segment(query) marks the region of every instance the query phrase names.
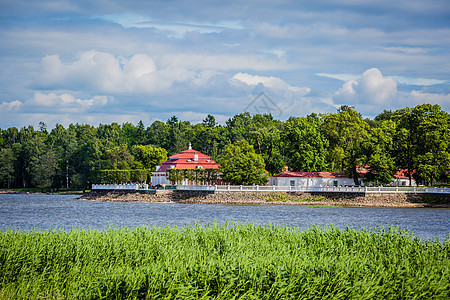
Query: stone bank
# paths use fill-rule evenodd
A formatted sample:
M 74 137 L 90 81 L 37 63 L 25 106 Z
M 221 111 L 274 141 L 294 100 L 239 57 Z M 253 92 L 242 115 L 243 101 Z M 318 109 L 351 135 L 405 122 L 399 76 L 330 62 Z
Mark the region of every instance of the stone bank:
M 215 191 L 156 190 L 149 190 L 147 191 L 93 191 L 82 196 L 78 199 L 105 201 L 134 202 L 165 202 L 188 203 L 217 204 L 263 205 L 269 204 L 280 205 L 320 205 L 343 206 L 398 207 L 442 207 L 446 208 L 450 207 L 450 195 L 430 194 L 426 194 L 384 193 L 376 194 L 329 192 L 323 193 L 291 192 L 249 192 L 243 191 L 237 192 Z

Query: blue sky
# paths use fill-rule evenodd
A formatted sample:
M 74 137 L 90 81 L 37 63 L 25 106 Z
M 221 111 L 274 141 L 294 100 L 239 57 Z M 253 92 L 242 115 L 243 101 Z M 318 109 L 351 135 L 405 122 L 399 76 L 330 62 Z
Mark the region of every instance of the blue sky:
M 316 113 L 335 112 L 340 105 L 353 105 L 364 117 L 374 117 L 385 109 L 393 110 L 423 103 L 437 104 L 450 113 L 450 5 L 447 0 L 423 0 L 261 1 L 159 1 L 69 0 L 49 1 L 0 0 L 0 127 L 35 125 L 44 120 L 51 129 L 56 124 L 85 123 L 95 125 L 115 122 L 136 124 L 141 119 L 147 127 L 155 120 L 165 121 L 172 116 L 195 123 L 203 120 L 207 114 L 213 114 L 221 124 L 228 118 L 247 109 L 252 113 L 270 111 L 279 119 Z

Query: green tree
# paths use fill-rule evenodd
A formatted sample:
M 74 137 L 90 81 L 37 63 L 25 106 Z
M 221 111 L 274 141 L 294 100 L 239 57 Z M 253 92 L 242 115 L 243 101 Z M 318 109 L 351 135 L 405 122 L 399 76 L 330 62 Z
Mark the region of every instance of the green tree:
M 222 179 L 226 182 L 237 185 L 251 185 L 255 184 L 260 185 L 268 183 L 268 176 L 264 168 L 264 160 L 259 154 L 255 153 L 253 146 L 243 139 L 225 147 L 223 152 L 219 159 L 219 162 L 221 166 L 222 175 Z
M 134 155 L 135 159 L 138 164 L 138 168 L 141 168 L 149 170 L 151 172 L 155 170 L 156 166 L 167 160 L 167 151 L 163 148 L 158 147 L 154 147 L 150 145 L 135 145 L 132 150 L 132 152 Z
M 327 155 L 328 141 L 321 132 L 319 119 L 313 116 L 309 116 L 305 118 L 301 118 L 291 117 L 286 121 L 282 135 L 286 152 L 289 159 L 289 165 L 293 170 L 298 171 L 302 170 L 311 172 L 312 171 L 326 171 L 328 167 L 326 160 Z
M 32 166 L 32 181 L 33 185 L 43 190 L 52 188 L 54 185 L 55 176 L 57 175 L 58 163 L 58 159 L 56 154 L 54 150 L 50 150 L 45 152 L 38 156 L 34 157 L 31 164 Z
M 131 154 L 127 147 L 127 145 L 123 144 L 125 145 L 118 146 L 106 151 L 106 155 L 109 161 L 110 168 L 113 169 L 123 169 L 121 170 L 131 169 L 134 164 L 133 163 L 133 159 Z
M 143 169 L 147 170 L 147 173 L 150 178 L 151 172 L 155 171 L 157 165 L 159 165 L 163 162 L 167 160 L 167 152 L 164 148 L 160 148 L 154 147 L 150 145 L 135 145 L 132 150 L 133 154 L 134 154 L 136 167 L 139 169 Z M 149 178 L 146 179 L 150 182 Z
M 15 159 L 13 150 L 10 148 L 2 148 L 4 149 L 0 149 L 0 184 L 2 184 L 11 189 L 13 181 L 14 177 L 14 167 Z
M 54 129 L 51 131 L 49 136 L 51 148 L 55 151 L 58 159 L 58 166 L 59 174 L 56 176 L 59 177 L 60 186 L 64 186 L 69 189 L 71 179 L 74 174 L 73 165 L 72 159 L 76 149 L 77 143 L 76 134 L 74 130 L 66 130 L 61 124 L 56 124 Z
M 448 175 L 450 172 L 450 156 L 449 152 L 450 144 L 450 119 L 449 114 L 441 110 L 440 105 L 422 104 L 412 108 L 407 107 L 394 112 L 392 119 L 396 121 L 399 129 L 396 135 L 394 145 L 396 153 L 396 164 L 401 167 L 408 170 L 409 178 L 414 177 L 418 183 L 427 184 L 431 185 L 438 180 L 448 180 Z
M 435 181 L 446 179 L 450 171 L 450 118 L 449 114 L 441 110 L 439 105 L 424 104 L 416 106 L 412 111 L 414 128 L 414 134 L 416 142 L 414 164 L 416 168 L 415 179 L 419 182 L 425 184 L 433 185 Z
M 338 109 L 338 113 L 331 113 L 323 115 L 322 131 L 329 141 L 329 157 L 332 169 L 343 171 L 354 179 L 355 184 L 359 184 L 359 175 L 357 167 L 364 164 L 364 160 L 365 156 L 364 152 L 363 143 L 368 140 L 368 131 L 369 127 L 367 123 L 363 120 L 361 116 L 353 107 L 344 106 Z
M 391 183 L 393 176 L 397 170 L 393 155 L 393 142 L 397 129 L 396 122 L 389 120 L 380 121 L 377 127 L 372 127 L 370 130 L 369 139 L 366 143 L 365 150 L 365 164 L 367 165 L 368 171 L 365 178 L 366 181 L 370 181 L 385 185 Z

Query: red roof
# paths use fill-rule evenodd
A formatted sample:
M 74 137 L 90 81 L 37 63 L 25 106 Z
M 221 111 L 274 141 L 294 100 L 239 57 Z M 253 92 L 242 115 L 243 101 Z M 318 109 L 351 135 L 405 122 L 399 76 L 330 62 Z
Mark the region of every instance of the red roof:
M 188 149 L 174 155 L 170 156 L 168 160 L 162 163 L 160 167 L 156 172 L 166 172 L 166 170 L 171 168 L 178 169 L 194 169 L 198 168 L 207 169 L 216 169 L 220 167 L 220 165 L 214 161 L 208 156 L 198 151 L 192 149 Z
M 395 175 L 394 173 L 394 178 L 399 179 L 409 179 L 408 172 L 408 170 L 406 169 L 401 169 L 403 170 L 399 170 Z M 412 174 L 416 173 L 415 172 L 413 169 Z
M 315 178 L 347 178 L 349 177 L 345 174 L 340 172 L 302 172 L 304 171 L 298 172 L 290 171 L 286 171 L 273 176 L 274 177 L 294 177 Z

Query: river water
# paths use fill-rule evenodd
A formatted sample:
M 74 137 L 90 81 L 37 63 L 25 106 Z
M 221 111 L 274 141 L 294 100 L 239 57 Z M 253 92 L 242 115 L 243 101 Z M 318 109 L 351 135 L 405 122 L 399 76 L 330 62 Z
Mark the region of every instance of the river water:
M 108 202 L 76 200 L 74 195 L 34 195 L 0 194 L 0 230 L 6 230 L 11 229 L 28 231 L 34 229 L 39 230 L 58 229 L 62 228 L 66 230 L 77 228 L 106 229 L 112 226 L 117 227 L 125 226 L 132 228 L 141 225 L 163 227 L 167 225 L 172 226 L 183 226 L 197 224 L 206 225 L 215 223 L 235 222 L 294 227 L 303 230 L 314 225 L 325 227 L 331 225 L 340 228 L 351 227 L 355 229 L 376 229 L 382 226 L 386 227 L 393 226 L 406 230 L 423 239 L 438 240 L 443 242 L 450 233 L 450 209 L 405 208 L 335 207 L 320 207 L 297 205 L 234 205 L 200 204 L 157 203 L 121 202 Z

